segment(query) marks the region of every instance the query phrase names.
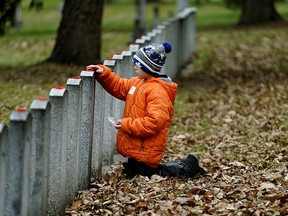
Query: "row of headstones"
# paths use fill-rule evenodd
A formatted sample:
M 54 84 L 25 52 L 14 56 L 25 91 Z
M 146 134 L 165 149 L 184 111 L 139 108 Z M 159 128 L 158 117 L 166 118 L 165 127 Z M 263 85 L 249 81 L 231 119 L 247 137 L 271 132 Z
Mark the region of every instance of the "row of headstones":
M 91 176 L 99 175 L 104 167 L 122 158 L 116 153 L 115 144 L 116 129 L 109 124 L 107 117 L 121 118 L 124 103 L 110 96 L 95 80 L 93 71 L 82 71 L 79 77 L 69 78 L 66 83 L 66 87 L 58 86 L 51 89 L 48 100 L 43 98 L 36 99 L 31 103 L 30 111 L 19 109 L 13 112 L 10 117 L 10 128 L 0 123 L 0 147 L 1 151 L 0 166 L 0 215 L 10 216 L 17 215 L 63 215 L 66 206 L 71 204 L 77 192 L 87 189 Z M 129 46 L 129 50 L 114 54 L 112 59 L 105 60 L 103 64 L 109 67 L 121 77 L 130 78 L 134 73 L 132 58 L 135 52 L 141 47 L 151 43 L 169 41 L 173 46 L 173 51 L 169 55 L 163 69 L 171 78 L 175 78 L 180 70 L 191 57 L 195 49 L 195 9 L 189 8 L 184 10 L 174 18 L 158 26 L 152 31 Z

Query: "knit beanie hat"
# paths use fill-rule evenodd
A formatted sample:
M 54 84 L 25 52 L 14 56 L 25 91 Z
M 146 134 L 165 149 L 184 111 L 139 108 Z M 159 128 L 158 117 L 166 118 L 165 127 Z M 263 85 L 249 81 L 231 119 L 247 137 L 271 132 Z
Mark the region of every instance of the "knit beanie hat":
M 166 58 L 166 54 L 171 52 L 172 48 L 172 46 L 169 42 L 165 42 L 163 43 L 151 44 L 141 48 L 137 51 L 133 58 L 133 62 L 137 65 L 145 72 L 155 77 L 157 77 L 160 75 L 160 71 L 165 62 Z

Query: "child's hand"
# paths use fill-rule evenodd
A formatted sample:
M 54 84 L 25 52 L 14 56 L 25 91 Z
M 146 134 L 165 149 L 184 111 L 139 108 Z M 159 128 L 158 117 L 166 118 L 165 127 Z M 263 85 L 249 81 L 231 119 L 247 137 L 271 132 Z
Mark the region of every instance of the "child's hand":
M 113 126 L 118 130 L 119 129 L 121 129 L 121 124 L 122 120 L 121 119 L 117 119 L 117 120 L 113 117 L 108 117 L 108 119 L 112 125 Z
M 121 129 L 121 125 L 122 121 L 123 120 L 119 119 L 118 120 L 117 119 L 115 123 L 115 127 L 117 130 Z
M 89 71 L 94 71 L 98 73 L 103 73 L 104 70 L 98 65 L 88 65 L 90 66 L 86 66 L 86 70 Z

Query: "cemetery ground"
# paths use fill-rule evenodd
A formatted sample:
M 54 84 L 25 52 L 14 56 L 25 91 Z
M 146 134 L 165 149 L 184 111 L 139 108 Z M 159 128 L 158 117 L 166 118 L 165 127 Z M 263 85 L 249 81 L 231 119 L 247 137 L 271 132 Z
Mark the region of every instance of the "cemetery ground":
M 66 215 L 133 215 L 288 215 L 288 133 L 288 44 L 286 38 L 288 28 L 276 27 L 275 28 L 239 29 L 212 30 L 198 32 L 197 43 L 198 50 L 191 63 L 183 70 L 182 77 L 178 79 L 179 89 L 175 104 L 175 115 L 173 124 L 169 133 L 168 146 L 163 162 L 185 157 L 189 153 L 196 155 L 207 172 L 204 176 L 188 179 L 165 178 L 154 175 L 151 179 L 146 177 L 138 176 L 130 180 L 125 179 L 121 173 L 122 165 L 113 163 L 113 172 L 93 179 L 89 190 L 79 192 L 70 208 L 66 210 Z
M 207 172 L 204 176 L 198 176 L 193 179 L 164 178 L 155 175 L 150 179 L 140 176 L 127 181 L 121 173 L 121 164 L 112 164 L 112 172 L 102 176 L 94 176 L 87 191 L 80 191 L 66 211 L 66 215 L 211 215 L 288 215 L 288 209 L 288 132 L 288 44 L 287 39 L 288 31 L 287 24 L 241 28 L 231 27 L 197 30 L 197 51 L 182 72 L 182 76 L 175 80 L 179 86 L 175 103 L 175 116 L 169 132 L 167 149 L 163 162 L 181 158 L 190 153 L 195 154 Z M 29 109 L 32 100 L 39 96 L 47 98 L 51 88 L 57 85 L 65 85 L 67 78 L 77 75 L 86 67 L 69 65 L 68 66 L 40 63 L 32 66 L 11 67 L 0 67 L 0 120 L 8 124 L 11 111 L 18 107 Z M 42 50 L 42 46 L 34 46 L 37 42 L 26 41 L 26 43 L 15 43 L 15 50 L 22 51 L 28 47 Z M 45 46 L 50 46 L 53 42 L 49 39 Z M 5 43 L 1 43 L 1 49 L 5 50 Z

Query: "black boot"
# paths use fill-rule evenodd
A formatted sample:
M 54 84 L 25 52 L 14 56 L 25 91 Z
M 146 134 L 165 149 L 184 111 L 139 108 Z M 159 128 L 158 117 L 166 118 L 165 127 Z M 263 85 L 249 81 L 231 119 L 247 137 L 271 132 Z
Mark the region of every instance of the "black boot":
M 199 174 L 201 175 L 205 174 L 205 170 L 201 167 L 200 168 L 198 160 L 194 155 L 190 154 L 185 158 L 180 160 L 183 163 L 189 168 L 189 170 L 191 177 L 196 176 L 194 175 Z
M 163 164 L 159 165 L 159 172 L 158 174 L 162 176 L 168 176 L 173 177 L 188 178 L 193 177 L 198 174 L 202 174 L 201 175 L 205 173 L 205 170 L 201 167 L 200 167 L 197 159 L 194 155 L 190 154 L 185 158 L 180 160 L 173 161 Z

